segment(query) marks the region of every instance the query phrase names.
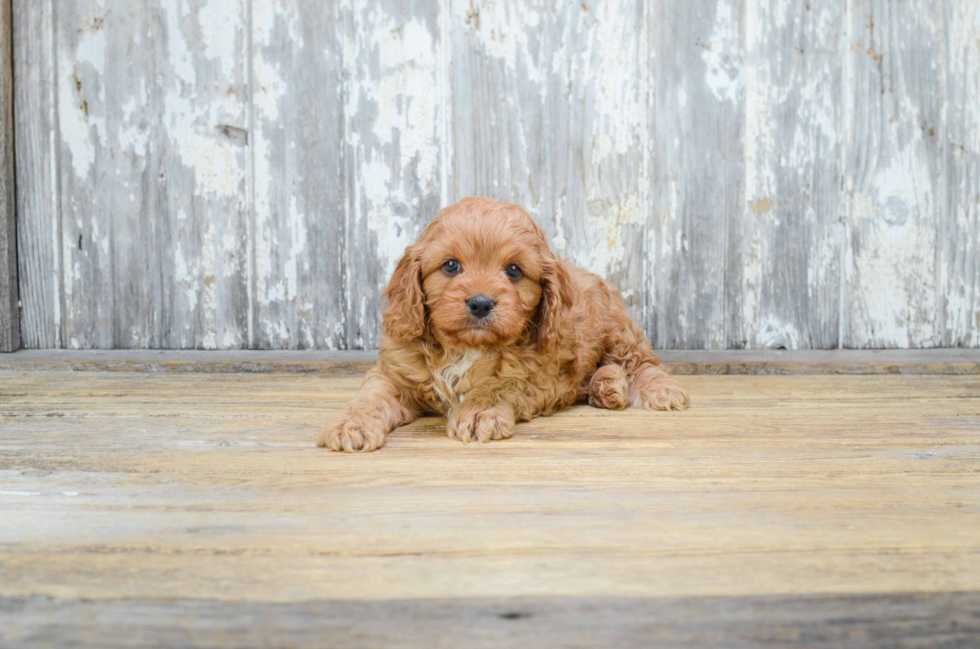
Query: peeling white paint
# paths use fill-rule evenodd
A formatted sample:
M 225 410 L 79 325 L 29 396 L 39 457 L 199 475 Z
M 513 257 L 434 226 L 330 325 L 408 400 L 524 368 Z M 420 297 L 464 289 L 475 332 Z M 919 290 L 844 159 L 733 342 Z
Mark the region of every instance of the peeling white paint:
M 565 207 L 567 199 L 567 194 L 562 194 L 558 199 L 554 211 L 554 226 L 556 233 L 551 240 L 551 246 L 553 250 L 563 255 L 567 254 L 568 242 L 563 228 Z
M 96 158 L 96 148 L 103 149 L 107 142 L 105 118 L 99 106 L 104 98 L 105 91 L 102 82 L 105 73 L 107 41 L 103 30 L 84 30 L 79 35 L 78 45 L 74 51 L 66 47 L 59 50 L 58 93 L 58 115 L 60 119 L 60 132 L 62 140 L 68 147 L 73 168 L 78 179 L 84 181 L 88 179 Z
M 224 349 L 233 349 L 240 348 L 242 345 L 241 335 L 237 332 L 227 329 L 222 339 L 221 348 Z
M 944 344 L 980 347 L 980 113 L 976 108 L 980 103 L 980 2 L 949 2 L 950 14 L 947 24 L 949 42 L 947 46 L 949 69 L 945 72 L 956 94 L 948 98 L 947 115 L 948 141 L 952 143 L 952 160 L 946 171 L 950 192 L 954 197 L 951 213 L 946 215 L 955 228 L 951 241 L 946 241 L 941 268 L 941 295 L 946 299 Z
M 781 321 L 772 315 L 768 315 L 760 322 L 754 323 L 756 327 L 754 348 L 773 349 L 784 348 L 790 350 L 801 349 L 801 337 L 799 332 L 792 323 Z
M 392 180 L 390 169 L 386 161 L 376 160 L 363 163 L 360 168 L 360 176 L 365 203 L 370 207 L 365 215 L 368 227 L 375 235 L 377 239 L 379 258 L 385 265 L 385 278 L 390 277 L 398 261 L 404 253 L 405 248 L 413 242 L 417 235 L 412 226 L 411 214 L 413 205 L 406 205 L 402 202 L 406 198 L 400 189 L 389 190 Z M 391 208 L 392 204 L 401 207 L 401 215 L 395 214 Z
M 763 23 L 769 23 L 764 8 L 768 4 L 754 0 L 747 0 L 744 13 L 746 52 L 746 62 L 742 70 L 744 113 L 744 204 L 742 212 L 746 224 L 741 235 L 745 238 L 741 272 L 743 277 L 741 337 L 750 348 L 774 346 L 771 332 L 793 326 L 776 322 L 776 317 L 764 311 L 779 307 L 768 302 L 764 294 L 771 285 L 774 259 L 770 249 L 777 220 L 773 202 L 778 201 L 776 178 L 777 149 L 774 139 L 774 131 L 781 123 L 777 116 L 784 99 L 774 96 L 772 89 L 779 82 L 774 77 L 772 55 L 765 47 L 770 43 L 762 31 Z M 716 97 L 720 97 L 716 87 L 711 86 L 711 78 L 708 83 Z M 805 122 L 797 132 L 807 127 Z M 793 346 L 798 344 L 798 334 Z
M 165 27 L 167 39 L 168 51 L 167 61 L 177 79 L 190 87 L 194 87 L 197 82 L 197 75 L 193 56 L 184 36 L 181 21 L 175 9 L 171 7 L 169 11 L 162 7 L 160 12 L 164 15 L 166 23 Z M 182 3 L 184 18 L 189 14 L 190 2 Z M 148 38 L 152 38 L 152 34 L 148 34 Z
M 203 135 L 183 123 L 172 123 L 171 136 L 178 144 L 181 160 L 189 168 L 194 170 L 199 195 L 241 198 L 245 179 L 244 167 L 239 158 L 240 152 L 234 145 L 219 141 L 215 135 Z
M 204 56 L 211 60 L 217 65 L 220 76 L 225 77 L 233 74 L 239 57 L 242 37 L 237 21 L 229 20 L 229 17 L 238 15 L 241 10 L 241 0 L 202 0 L 198 6 L 197 14 Z
M 708 87 L 717 100 L 738 103 L 742 87 L 742 66 L 741 39 L 738 19 L 733 11 L 732 0 L 717 0 L 713 30 L 708 41 L 701 44 L 702 54 L 706 69 L 705 80 Z
M 938 302 L 925 297 L 936 294 L 938 281 L 935 255 L 936 237 L 932 184 L 934 180 L 929 169 L 927 155 L 916 143 L 921 137 L 921 128 L 910 124 L 912 133 L 918 133 L 908 145 L 893 150 L 879 160 L 879 166 L 865 191 L 857 191 L 852 195 L 853 222 L 858 226 L 853 235 L 858 253 L 854 258 L 852 285 L 859 290 L 851 327 L 861 327 L 870 340 L 882 346 L 903 348 L 925 344 L 935 340 Z
M 878 175 L 879 181 L 875 198 L 859 192 L 852 197 L 854 220 L 865 225 L 857 231 L 861 253 L 854 257 L 852 283 L 860 292 L 852 326 L 866 327 L 870 338 L 882 346 L 905 348 L 929 342 L 935 338 L 936 302 L 921 299 L 926 295 L 935 293 L 937 279 L 935 269 L 935 232 L 928 217 L 929 202 L 919 203 L 914 197 L 915 174 L 897 159 L 891 168 Z M 905 203 L 911 196 L 912 204 Z
M 621 267 L 626 260 L 627 244 L 626 236 L 628 231 L 625 226 L 642 226 L 645 216 L 640 209 L 639 195 L 634 194 L 623 197 L 622 202 L 608 205 L 603 201 L 595 199 L 589 203 L 595 209 L 589 222 L 594 232 L 590 239 L 594 244 L 586 251 L 577 250 L 573 257 L 577 263 L 606 278 L 612 277 Z
M 354 14 L 363 24 L 356 34 L 345 34 L 342 43 L 348 78 L 348 91 L 345 112 L 357 183 L 353 205 L 354 218 L 364 222 L 377 244 L 378 261 L 386 270 L 378 273 L 379 283 L 375 290 L 380 292 L 405 249 L 418 235 L 417 219 L 421 192 L 441 195 L 439 158 L 442 100 L 434 91 L 438 86 L 438 26 L 431 27 L 414 16 L 402 21 L 388 14 L 383 6 L 355 2 Z M 364 322 L 372 320 L 362 304 Z
M 213 229 L 212 222 L 207 222 L 204 227 L 204 244 L 201 248 L 199 274 L 203 279 L 203 288 L 201 292 L 201 305 L 203 309 L 205 318 L 205 331 L 202 345 L 203 349 L 213 349 L 217 348 L 216 341 L 218 315 L 217 311 L 216 278 L 216 270 Z
M 192 313 L 196 310 L 198 303 L 199 285 L 197 279 L 196 269 L 192 271 L 184 254 L 182 242 L 178 240 L 174 252 L 175 283 L 183 289 L 188 309 Z
M 220 124 L 230 122 L 233 127 L 243 111 L 238 96 L 223 91 L 216 93 L 211 101 L 200 101 L 196 84 L 195 60 L 188 47 L 175 11 L 165 11 L 167 24 L 168 61 L 176 78 L 182 83 L 167 87 L 164 110 L 167 133 L 183 164 L 194 172 L 197 194 L 212 198 L 224 197 L 244 201 L 245 166 L 243 150 L 236 144 L 218 134 L 217 128 Z M 232 58 L 225 61 L 228 66 L 237 59 L 232 49 Z M 230 24 L 236 23 L 225 14 L 224 21 Z
M 77 47 L 74 54 L 75 60 L 81 63 L 86 63 L 92 66 L 96 74 L 101 75 L 105 73 L 107 40 L 103 29 L 95 28 L 81 30 Z M 104 99 L 104 88 L 102 88 L 100 96 Z
M 289 292 L 287 282 L 279 274 L 280 270 L 276 261 L 282 246 L 293 246 L 293 242 L 280 242 L 277 217 L 278 191 L 282 187 L 274 184 L 286 170 L 273 168 L 273 145 L 280 137 L 280 104 L 287 98 L 288 86 L 278 62 L 268 60 L 265 50 L 273 46 L 273 32 L 284 20 L 292 36 L 296 17 L 288 15 L 286 7 L 267 0 L 260 0 L 253 3 L 253 25 L 256 48 L 252 59 L 254 87 L 253 94 L 253 113 L 256 132 L 251 140 L 254 168 L 254 260 L 254 286 L 256 306 L 264 307 L 284 302 Z M 257 324 L 269 338 L 284 340 L 290 336 L 284 323 L 265 320 Z M 287 228 L 295 233 L 302 227 L 305 236 L 305 224 L 297 222 L 302 218 L 295 206 L 295 196 L 291 196 L 291 210 L 284 215 Z M 298 281 L 295 260 L 291 265 L 287 258 L 286 264 L 291 267 L 294 287 Z
M 519 73 L 526 82 L 537 85 L 544 81 L 544 71 L 534 64 L 536 60 L 530 47 L 530 36 L 539 36 L 545 21 L 531 3 L 489 2 L 472 3 L 468 0 L 453 0 L 453 11 L 458 24 L 467 26 L 472 37 L 476 39 L 482 52 L 502 62 L 510 72 Z M 478 11 L 478 18 L 472 13 Z
M 382 20 L 374 27 L 381 36 L 375 44 L 380 65 L 380 76 L 375 83 L 366 83 L 360 87 L 360 102 L 371 101 L 376 104 L 378 114 L 372 129 L 379 143 L 390 143 L 398 136 L 401 168 L 405 169 L 415 161 L 418 165 L 417 179 L 423 186 L 436 183 L 436 167 L 439 151 L 435 131 L 438 96 L 432 92 L 436 52 L 433 37 L 427 27 L 415 20 L 410 20 L 392 34 L 396 27 L 390 20 Z
M 285 298 L 295 300 L 299 294 L 299 262 L 306 257 L 307 233 L 304 216 L 298 210 L 295 196 L 291 196 L 290 203 L 289 220 L 290 248 L 284 266 L 285 292 Z M 301 270 L 308 271 L 308 265 Z
M 296 3 L 277 0 L 252 0 L 253 21 L 253 41 L 263 46 L 270 46 L 273 42 L 273 33 L 276 28 L 284 24 L 288 41 L 291 47 L 302 48 L 306 46 L 302 36 L 299 23 L 301 19 L 296 10 Z
M 279 118 L 279 104 L 287 95 L 287 86 L 279 70 L 267 61 L 263 55 L 259 54 L 253 58 L 253 73 L 256 86 L 253 99 L 256 112 L 268 123 L 275 123 Z
M 745 122 L 743 137 L 745 205 L 743 212 L 748 223 L 743 234 L 749 241 L 743 256 L 743 284 L 745 288 L 742 296 L 743 324 L 742 338 L 749 341 L 762 335 L 758 327 L 763 300 L 762 289 L 768 284 L 763 261 L 768 261 L 768 238 L 761 235 L 765 225 L 758 221 L 769 220 L 771 209 L 762 214 L 750 207 L 757 201 L 768 201 L 773 194 L 773 177 L 768 163 L 773 152 L 771 124 L 773 123 L 772 106 L 767 105 L 764 88 L 770 83 L 771 69 L 765 53 L 760 51 L 763 45 L 758 16 L 759 7 L 755 0 L 746 0 L 745 13 L 745 38 L 747 45 L 747 63 L 743 71 L 744 83 Z M 718 61 L 709 62 L 708 83 L 716 97 L 721 98 L 717 89 L 712 83 L 711 65 Z M 726 3 L 722 0 L 718 9 L 719 13 Z M 755 344 L 766 345 L 759 339 Z
M 613 155 L 626 156 L 636 150 L 644 112 L 648 109 L 640 90 L 641 76 L 639 57 L 640 42 L 635 36 L 635 25 L 628 7 L 623 7 L 616 3 L 594 3 L 590 10 L 581 12 L 579 29 L 586 34 L 585 47 L 576 57 L 576 61 L 581 61 L 582 68 L 575 71 L 575 78 L 560 79 L 564 85 L 585 81 L 592 86 L 593 115 L 591 120 L 593 144 L 591 159 L 593 164 L 603 164 Z

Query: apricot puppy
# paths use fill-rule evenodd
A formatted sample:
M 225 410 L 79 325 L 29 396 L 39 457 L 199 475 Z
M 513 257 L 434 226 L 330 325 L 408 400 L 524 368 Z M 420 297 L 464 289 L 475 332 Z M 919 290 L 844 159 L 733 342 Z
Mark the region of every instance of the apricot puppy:
M 383 446 L 387 433 L 425 413 L 448 415 L 448 437 L 464 442 L 484 442 L 511 437 L 516 422 L 550 414 L 579 400 L 606 409 L 639 408 L 661 410 L 684 409 L 690 404 L 688 394 L 663 370 L 644 333 L 631 318 L 619 293 L 597 276 L 556 257 L 549 248 L 544 231 L 518 205 L 473 196 L 443 209 L 401 258 L 384 294 L 388 301 L 379 360 L 348 407 L 324 430 L 317 445 L 339 451 L 371 451 Z

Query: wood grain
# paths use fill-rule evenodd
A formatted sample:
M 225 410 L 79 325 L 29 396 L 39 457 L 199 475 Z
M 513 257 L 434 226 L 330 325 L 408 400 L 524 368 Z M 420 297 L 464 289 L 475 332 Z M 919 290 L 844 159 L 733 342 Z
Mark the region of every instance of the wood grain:
M 937 346 L 941 339 L 938 270 L 938 229 L 945 175 L 943 148 L 945 86 L 944 25 L 942 4 L 927 1 L 891 2 L 880 0 L 858 0 L 849 6 L 847 20 L 849 47 L 845 61 L 848 77 L 846 124 L 845 200 L 848 217 L 845 250 L 846 283 L 842 299 L 845 305 L 842 347 L 886 347 Z
M 945 327 L 941 343 L 947 346 L 977 347 L 980 339 L 980 112 L 974 109 L 980 102 L 980 4 L 948 1 L 944 4 L 947 38 L 945 153 L 946 192 L 939 235 L 941 246 L 942 264 L 940 268 L 942 302 Z
M 822 628 L 838 639 L 859 628 L 881 642 L 885 632 L 937 641 L 938 629 L 973 634 L 980 577 L 978 442 L 980 376 L 685 376 L 695 404 L 685 413 L 611 412 L 580 406 L 521 426 L 509 442 L 465 446 L 446 438 L 443 418 L 424 418 L 395 432 L 378 453 L 352 456 L 321 451 L 311 444 L 319 427 L 351 397 L 361 377 L 282 374 L 0 372 L 0 376 L 0 418 L 5 431 L 0 449 L 0 627 L 15 646 L 112 631 L 121 643 L 180 637 L 198 628 L 197 646 L 222 646 L 230 634 L 294 629 L 297 634 L 343 616 L 352 630 L 374 627 L 382 637 L 411 611 L 456 622 L 464 634 L 472 608 L 491 612 L 476 627 L 494 629 L 513 611 L 550 625 L 566 600 L 570 611 L 594 609 L 596 626 L 578 630 L 584 637 L 615 628 L 631 630 L 645 610 L 682 612 L 677 633 L 703 617 L 717 630 L 778 622 L 783 629 Z M 840 615 L 852 608 L 856 626 L 841 626 Z M 201 614 L 184 616 L 179 612 L 195 605 Z
M 0 352 L 10 352 L 20 347 L 20 317 L 19 308 L 16 239 L 16 214 L 14 150 L 14 78 L 13 53 L 13 18 L 10 0 L 0 0 Z
M 876 648 L 971 647 L 980 631 L 980 593 L 964 593 L 670 598 L 522 597 L 368 601 L 322 600 L 293 603 L 233 602 L 218 600 L 80 600 L 33 596 L 0 598 L 0 618 L 10 620 L 0 637 L 10 649 L 59 645 L 69 638 L 74 646 L 98 648 L 175 646 L 188 647 L 342 647 L 346 649 L 374 648 L 535 647 L 547 648 L 646 647 L 655 637 L 657 647 L 689 647 L 693 649 L 730 649 L 734 647 Z
M 22 341 L 25 348 L 62 348 L 62 318 L 61 226 L 58 187 L 56 64 L 53 24 L 53 0 L 14 0 L 14 57 L 17 86 L 15 94 L 16 182 L 20 190 L 17 194 L 17 221 L 20 300 L 22 304 Z
M 348 264 L 344 254 L 346 225 L 343 149 L 344 141 L 343 38 L 333 4 L 312 0 L 253 0 L 251 64 L 254 78 L 253 107 L 254 137 L 249 143 L 254 166 L 254 223 L 250 239 L 253 269 L 250 347 L 261 349 L 343 348 L 346 344 L 346 300 L 343 288 Z
M 799 349 L 839 347 L 839 316 L 841 233 L 839 204 L 841 169 L 841 83 L 844 3 L 815 3 L 808 0 L 755 0 L 745 3 L 744 27 L 746 44 L 745 87 L 744 175 L 745 197 L 739 221 L 739 257 L 731 262 L 743 265 L 741 336 L 733 343 L 756 349 L 776 348 Z
M 653 295 L 647 330 L 656 348 L 741 349 L 746 343 L 742 338 L 742 265 L 738 261 L 742 232 L 739 223 L 745 201 L 743 146 L 744 120 L 744 45 L 739 27 L 742 0 L 700 0 L 686 3 L 658 0 L 651 3 L 650 50 L 655 99 L 651 107 L 651 191 L 653 210 L 651 219 Z
M 85 1 L 59 6 L 55 19 L 58 59 L 57 88 L 65 318 L 64 346 L 71 348 L 232 348 L 244 346 L 248 306 L 246 279 L 248 202 L 246 190 L 247 162 L 248 93 L 245 54 L 248 18 L 245 0 L 192 4 L 108 2 Z

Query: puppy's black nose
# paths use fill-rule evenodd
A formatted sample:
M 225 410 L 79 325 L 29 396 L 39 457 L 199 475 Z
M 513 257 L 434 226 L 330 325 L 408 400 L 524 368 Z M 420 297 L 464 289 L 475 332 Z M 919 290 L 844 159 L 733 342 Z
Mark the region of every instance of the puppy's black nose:
M 486 318 L 491 312 L 495 306 L 495 302 L 491 297 L 481 294 L 469 298 L 466 303 L 470 313 L 474 318 L 481 319 Z

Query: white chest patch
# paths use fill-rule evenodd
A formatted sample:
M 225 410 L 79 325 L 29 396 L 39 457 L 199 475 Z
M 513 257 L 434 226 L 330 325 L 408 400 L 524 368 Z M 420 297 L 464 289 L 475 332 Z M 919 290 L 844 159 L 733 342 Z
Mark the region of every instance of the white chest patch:
M 441 398 L 448 403 L 454 404 L 463 403 L 465 394 L 459 392 L 460 382 L 472 366 L 481 357 L 481 350 L 466 350 L 455 360 L 437 368 L 432 368 L 432 372 L 435 379 L 434 385 Z

